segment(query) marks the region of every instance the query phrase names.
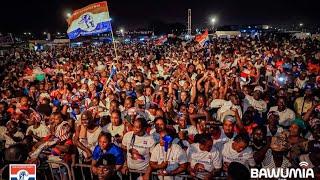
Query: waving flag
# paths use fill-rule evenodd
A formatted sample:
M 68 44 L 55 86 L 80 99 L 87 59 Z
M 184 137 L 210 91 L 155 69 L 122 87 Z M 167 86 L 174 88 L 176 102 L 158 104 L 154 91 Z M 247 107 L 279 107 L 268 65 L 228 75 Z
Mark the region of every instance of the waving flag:
M 74 39 L 80 36 L 86 36 L 93 35 L 110 31 L 112 30 L 110 20 L 108 8 L 107 3 L 105 0 L 104 2 L 100 2 L 92 4 L 89 5 L 83 8 L 76 10 L 68 20 L 69 27 L 67 31 L 69 38 L 70 39 Z
M 106 84 L 110 84 L 109 83 L 114 75 L 117 73 L 117 69 L 115 65 L 112 65 L 112 66 L 109 77 L 106 83 Z
M 168 40 L 167 35 L 163 35 L 165 36 L 162 36 L 155 40 L 155 45 L 162 45 Z
M 202 34 L 198 35 L 196 35 L 195 40 L 196 41 L 203 46 L 204 44 L 208 39 L 208 30 L 204 30 L 206 31 Z

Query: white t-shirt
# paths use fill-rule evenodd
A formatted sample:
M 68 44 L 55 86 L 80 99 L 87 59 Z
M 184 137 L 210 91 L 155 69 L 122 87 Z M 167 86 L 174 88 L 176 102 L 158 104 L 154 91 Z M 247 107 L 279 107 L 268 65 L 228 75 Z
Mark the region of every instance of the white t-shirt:
M 97 144 L 98 146 L 98 138 L 102 130 L 101 126 L 100 128 L 99 126 L 95 131 L 91 132 L 90 133 L 87 129 L 86 136 L 85 138 L 79 138 L 79 140 L 82 144 L 93 152 L 94 149 Z M 86 159 L 89 155 L 82 150 L 83 149 L 78 148 L 79 153 L 83 155 Z
M 118 134 L 118 135 L 123 136 L 124 128 L 124 124 L 122 124 L 118 126 L 113 126 L 112 123 L 110 123 L 108 124 L 102 128 L 102 131 L 107 132 L 109 132 L 112 136 L 113 137 Z
M 252 107 L 260 112 L 266 112 L 267 110 L 267 103 L 263 100 L 256 100 L 252 97 L 254 96 L 246 95 L 245 98 L 245 103 L 246 101 L 247 105 L 252 106 Z M 243 110 L 246 111 L 246 109 Z
M 102 128 L 100 127 L 99 127 L 93 132 L 89 132 L 87 129 L 87 144 L 88 142 L 87 146 L 92 152 L 97 144 L 98 146 L 98 138 L 101 132 L 102 132 Z
M 233 139 L 237 134 L 236 135 L 235 131 L 232 138 L 230 138 L 227 136 L 226 135 L 224 132 L 223 128 L 221 127 L 220 126 L 220 131 L 221 133 L 219 139 L 213 140 L 213 146 L 220 152 L 222 151 L 223 147 L 223 145 L 227 142 L 232 141 Z
M 169 148 L 167 152 L 165 152 L 164 147 L 159 144 L 157 144 L 153 150 L 152 149 L 150 161 L 154 162 L 158 162 L 158 164 L 160 164 L 165 161 L 168 161 L 168 165 L 166 169 L 164 169 L 168 172 L 170 172 L 180 167 L 178 166 L 187 162 L 187 157 L 186 153 L 180 146 L 176 144 L 172 144 L 170 148 Z M 164 179 L 173 179 L 173 177 L 169 176 L 164 176 Z M 162 176 L 158 178 L 162 180 Z
M 283 111 L 280 112 L 278 109 L 278 106 L 274 106 L 270 108 L 269 113 L 270 111 L 274 111 L 278 112 L 279 116 L 279 125 L 286 126 L 290 126 L 292 121 L 295 119 L 295 115 L 294 111 L 290 110 L 292 109 L 287 108 Z
M 26 134 L 29 134 L 30 131 L 34 133 L 33 134 L 41 138 L 46 136 L 50 134 L 49 128 L 46 126 L 42 124 L 41 123 L 39 127 L 35 129 L 33 126 L 29 126 L 27 129 Z M 34 141 L 37 141 L 35 138 Z
M 248 166 L 255 166 L 256 164 L 253 158 L 253 153 L 251 148 L 249 147 L 248 147 L 241 152 L 239 153 L 232 148 L 232 143 L 235 141 L 230 141 L 226 143 L 225 142 L 223 149 L 222 148 L 222 153 L 223 163 L 228 163 L 228 164 L 232 162 L 238 162 L 244 165 L 248 168 L 250 167 Z
M 133 135 L 133 131 L 130 131 L 125 134 L 122 141 L 122 145 L 127 147 L 127 164 L 129 169 L 139 170 L 144 171 L 148 167 L 150 158 L 150 153 L 155 145 L 155 144 L 154 140 L 152 136 L 146 134 L 142 136 Z
M 202 178 L 203 178 L 205 174 L 211 173 L 214 169 L 218 169 L 222 168 L 221 155 L 213 146 L 210 152 L 200 150 L 199 145 L 201 144 L 197 143 L 193 143 L 187 151 L 188 162 L 189 162 L 191 167 L 194 168 L 197 163 L 202 164 L 207 172 L 205 173 L 197 173 L 197 177 Z

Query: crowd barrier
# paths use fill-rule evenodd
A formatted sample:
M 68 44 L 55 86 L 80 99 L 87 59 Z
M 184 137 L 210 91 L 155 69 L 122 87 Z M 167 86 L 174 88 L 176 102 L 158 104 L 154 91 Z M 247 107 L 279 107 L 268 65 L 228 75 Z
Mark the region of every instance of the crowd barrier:
M 55 161 L 47 161 L 47 162 L 49 166 L 51 178 L 54 180 L 73 180 L 72 177 L 71 171 L 69 165 L 63 162 Z M 47 179 L 48 174 L 46 171 L 46 177 Z
M 86 164 L 74 164 L 76 165 L 72 165 L 71 169 L 73 180 L 76 180 L 77 179 L 80 174 L 81 180 L 93 180 L 93 175 L 91 170 L 91 166 Z M 90 174 L 89 176 L 87 175 Z

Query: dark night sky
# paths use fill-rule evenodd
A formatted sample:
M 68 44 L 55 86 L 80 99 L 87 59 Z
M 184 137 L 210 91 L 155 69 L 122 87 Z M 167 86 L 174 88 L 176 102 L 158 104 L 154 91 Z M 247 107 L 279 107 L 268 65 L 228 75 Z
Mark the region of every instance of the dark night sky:
M 306 0 L 302 1 L 294 0 L 275 0 L 261 1 L 248 0 L 244 1 L 236 0 L 176 0 L 108 0 L 110 14 L 114 22 L 114 26 L 121 26 L 127 29 L 139 27 L 144 27 L 150 20 L 161 20 L 165 22 L 179 22 L 186 23 L 188 7 L 192 9 L 192 14 L 193 28 L 197 26 L 207 26 L 209 23 L 209 17 L 215 14 L 218 18 L 218 25 L 237 24 L 291 24 L 300 22 L 314 24 L 320 22 L 319 0 Z M 67 29 L 67 25 L 64 19 L 65 10 L 74 10 L 98 1 L 88 0 L 2 0 L 0 7 L 1 22 L 0 31 L 12 31 L 16 32 L 31 31 L 35 32 L 46 31 L 62 31 Z

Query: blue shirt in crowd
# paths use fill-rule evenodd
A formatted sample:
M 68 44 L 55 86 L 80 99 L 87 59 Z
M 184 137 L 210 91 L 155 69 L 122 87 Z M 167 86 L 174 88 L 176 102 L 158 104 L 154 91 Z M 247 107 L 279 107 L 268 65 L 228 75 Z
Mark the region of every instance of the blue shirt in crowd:
M 124 158 L 123 152 L 121 148 L 117 146 L 112 143 L 108 148 L 107 150 L 103 151 L 99 145 L 96 146 L 93 152 L 93 156 L 92 154 L 93 160 L 94 160 L 98 161 L 100 158 L 104 158 L 112 156 L 114 158 L 112 158 L 116 166 L 117 165 L 123 165 L 125 161 Z

